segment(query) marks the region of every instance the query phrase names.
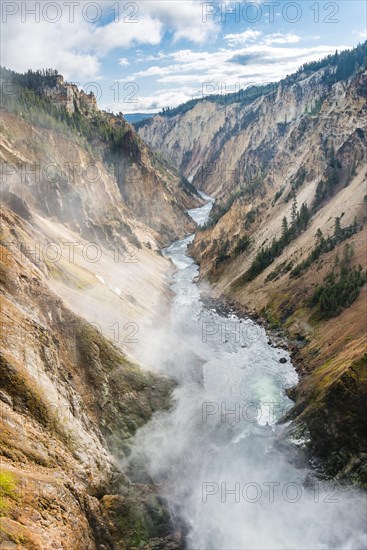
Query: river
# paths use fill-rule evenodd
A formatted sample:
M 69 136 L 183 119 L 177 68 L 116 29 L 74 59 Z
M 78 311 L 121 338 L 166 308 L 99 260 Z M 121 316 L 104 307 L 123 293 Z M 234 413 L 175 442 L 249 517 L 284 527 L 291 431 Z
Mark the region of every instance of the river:
M 167 334 L 157 333 L 156 340 L 163 351 L 162 369 L 177 379 L 178 385 L 173 394 L 173 406 L 170 411 L 159 413 L 136 434 L 131 460 L 143 461 L 146 471 L 160 487 L 173 514 L 188 526 L 187 548 L 198 550 L 291 549 L 295 550 L 336 549 L 362 550 L 366 548 L 366 494 L 351 488 L 343 488 L 319 480 L 309 465 L 295 449 L 302 447 L 303 441 L 284 442 L 282 436 L 285 426 L 277 424 L 277 420 L 292 404 L 284 392 L 298 381 L 298 377 L 287 352 L 270 346 L 266 331 L 249 319 L 240 319 L 234 314 L 225 317 L 202 306 L 199 286 L 194 282 L 199 268 L 187 254 L 187 248 L 194 235 L 174 243 L 163 252 L 177 267 L 172 283 L 174 295 Z M 202 195 L 209 202 L 204 206 L 189 212 L 199 226 L 205 222 L 212 206 L 212 198 Z M 152 362 L 159 356 L 154 352 Z

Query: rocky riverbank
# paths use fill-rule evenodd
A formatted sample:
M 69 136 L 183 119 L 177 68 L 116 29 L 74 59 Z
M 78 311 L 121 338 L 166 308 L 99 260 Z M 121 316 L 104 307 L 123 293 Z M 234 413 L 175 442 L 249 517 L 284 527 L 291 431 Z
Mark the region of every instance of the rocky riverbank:
M 307 373 L 307 369 L 301 356 L 299 351 L 305 344 L 305 339 L 300 334 L 298 339 L 291 338 L 285 329 L 274 329 L 266 318 L 257 312 L 250 310 L 240 303 L 225 296 L 216 297 L 214 293 L 202 292 L 201 299 L 204 305 L 208 309 L 213 309 L 219 314 L 228 317 L 233 314 L 237 315 L 240 318 L 249 318 L 265 329 L 269 338 L 269 344 L 275 347 L 287 350 L 291 355 L 293 364 L 301 380 Z
M 226 296 L 216 296 L 215 292 L 209 293 L 202 293 L 201 299 L 206 308 L 211 309 L 226 317 L 235 314 L 240 318 L 249 318 L 266 329 L 270 344 L 275 347 L 282 348 L 290 352 L 293 364 L 299 376 L 298 384 L 287 391 L 287 395 L 294 401 L 294 406 L 281 421 L 293 420 L 290 428 L 285 431 L 285 437 L 294 440 L 302 441 L 309 460 L 317 467 L 317 473 L 320 477 L 350 482 L 367 489 L 367 450 L 365 441 L 367 412 L 367 353 L 349 365 L 332 384 L 325 377 L 324 371 L 314 368 L 312 352 L 306 353 L 312 343 L 300 333 L 296 339 L 284 329 L 274 329 L 267 318 Z

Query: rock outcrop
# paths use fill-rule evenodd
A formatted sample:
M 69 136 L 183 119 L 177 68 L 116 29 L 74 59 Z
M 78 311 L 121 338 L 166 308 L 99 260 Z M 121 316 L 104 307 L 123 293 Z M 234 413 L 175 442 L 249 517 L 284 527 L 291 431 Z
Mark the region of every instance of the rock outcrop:
M 83 107 L 87 96 L 73 85 L 65 84 L 61 76 L 19 75 L 1 70 L 2 89 L 10 93 L 3 93 L 2 128 L 0 150 L 2 160 L 4 164 L 2 182 L 3 189 L 17 195 L 33 210 L 69 224 L 85 238 L 102 238 L 110 244 L 121 235 L 131 235 L 133 242 L 144 240 L 138 227 L 146 226 L 147 241 L 155 248 L 169 243 L 193 230 L 195 226 L 185 209 L 200 204 L 200 199 L 174 168 L 151 151 L 122 117 Z M 68 98 L 70 89 L 76 98 L 74 112 Z
M 86 116 L 91 115 L 98 111 L 98 107 L 96 97 L 93 92 L 86 94 L 83 90 L 79 90 L 77 85 L 65 82 L 63 75 L 56 75 L 43 78 L 43 85 L 40 91 L 42 95 L 52 102 L 56 106 L 60 108 L 65 108 L 69 114 L 74 114 L 75 112 L 79 112 Z

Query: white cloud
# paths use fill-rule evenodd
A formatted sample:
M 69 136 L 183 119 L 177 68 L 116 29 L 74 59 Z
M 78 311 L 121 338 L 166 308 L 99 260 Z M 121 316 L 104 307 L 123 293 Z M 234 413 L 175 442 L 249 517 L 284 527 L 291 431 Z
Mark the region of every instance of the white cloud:
M 264 38 L 264 43 L 267 44 L 291 44 L 298 43 L 301 39 L 301 37 L 292 33 L 285 34 L 279 33 L 276 33 L 269 35 Z
M 228 34 L 224 36 L 225 40 L 227 40 L 230 45 L 235 45 L 244 44 L 248 42 L 252 42 L 254 41 L 262 35 L 263 34 L 259 31 L 249 29 L 241 33 L 235 34 Z
M 145 77 L 155 77 L 155 81 L 166 86 L 152 95 L 142 95 L 137 105 L 132 107 L 131 111 L 139 111 L 147 109 L 156 110 L 164 106 L 175 106 L 193 97 L 201 96 L 201 91 L 205 83 L 212 83 L 218 93 L 229 93 L 236 90 L 236 86 L 242 89 L 254 84 L 263 84 L 277 81 L 289 74 L 293 73 L 304 63 L 321 58 L 327 55 L 334 53 L 336 48 L 340 50 L 347 48 L 346 45 L 334 46 L 298 47 L 286 48 L 278 44 L 274 45 L 263 43 L 236 49 L 223 49 L 213 52 L 199 52 L 191 50 L 180 50 L 165 55 L 159 54 L 161 65 L 153 65 L 146 70 L 131 74 L 128 79 L 138 82 Z M 116 105 L 110 108 L 117 110 Z M 167 87 L 172 84 L 172 88 Z M 122 108 L 126 108 L 126 103 Z
M 201 2 L 190 0 L 183 2 L 158 1 L 140 2 L 136 10 L 136 3 L 117 2 L 113 4 L 116 16 L 114 20 L 104 25 L 101 15 L 112 17 L 111 3 L 93 3 L 100 6 L 101 13 L 97 15 L 95 24 L 91 20 L 96 14 L 94 10 L 86 11 L 83 2 L 74 8 L 74 13 L 63 3 L 59 3 L 61 19 L 54 23 L 50 22 L 55 12 L 51 10 L 47 11 L 47 6 L 56 3 L 50 3 L 45 0 L 40 0 L 40 21 L 36 22 L 34 16 L 30 14 L 26 16 L 26 21 L 22 22 L 21 15 L 25 13 L 25 8 L 34 8 L 34 2 L 23 2 L 19 4 L 17 14 L 9 16 L 7 22 L 3 25 L 1 38 L 2 64 L 18 71 L 23 71 L 32 68 L 55 67 L 69 79 L 94 78 L 98 76 L 102 60 L 112 49 L 143 45 L 157 45 L 161 42 L 163 34 L 166 30 L 172 32 L 174 41 L 184 38 L 197 43 L 205 41 L 210 35 L 218 30 L 214 23 L 203 24 L 201 14 Z M 126 9 L 130 5 L 133 9 Z
M 292 33 L 275 33 L 264 36 L 262 32 L 251 29 L 249 29 L 241 33 L 228 34 L 224 37 L 228 42 L 230 46 L 234 46 L 243 45 L 250 43 L 268 44 L 291 44 L 299 42 L 301 39 L 301 37 Z
M 19 21 L 15 21 L 3 26 L 2 39 L 2 64 L 17 71 L 24 71 L 30 68 L 36 68 L 53 67 L 58 69 L 68 78 L 76 79 L 94 77 L 99 73 L 100 63 L 95 53 L 81 48 L 74 48 L 68 35 L 72 34 L 69 27 L 69 33 L 59 26 L 52 26 L 46 22 L 24 24 Z M 76 41 L 74 36 L 71 41 Z
M 120 111 L 124 113 L 135 112 L 156 112 L 160 110 L 164 107 L 172 107 L 183 103 L 191 98 L 200 96 L 201 92 L 201 88 L 187 87 L 180 86 L 179 88 L 170 88 L 172 89 L 163 88 L 156 91 L 150 95 L 140 95 L 138 104 L 129 106 L 124 102 L 107 104 L 106 107 L 113 111 L 118 112 Z
M 155 45 L 159 43 L 162 35 L 162 23 L 146 15 L 139 25 L 134 24 L 126 25 L 123 21 L 113 22 L 103 26 L 92 25 L 79 18 L 73 23 L 64 20 L 52 25 L 46 21 L 42 20 L 38 23 L 31 21 L 23 24 L 19 18 L 10 21 L 3 27 L 2 38 L 2 64 L 18 71 L 23 71 L 29 68 L 56 67 L 67 79 L 94 78 L 98 75 L 101 64 L 101 59 L 111 50 L 118 47 L 127 47 L 135 43 L 141 43 Z
M 73 23 L 65 15 L 56 23 L 49 23 L 43 19 L 37 24 L 31 16 L 26 23 L 21 23 L 20 12 L 3 24 L 1 40 L 2 52 L 1 63 L 19 72 L 32 68 L 55 67 L 69 80 L 86 82 L 99 79 L 102 65 L 109 61 L 111 52 L 118 61 L 116 79 L 127 72 L 126 67 L 131 67 L 131 74 L 125 77 L 124 82 L 128 80 L 163 88 L 158 92 L 151 94 L 147 91 L 137 109 L 149 108 L 157 109 L 151 105 L 175 105 L 190 98 L 200 90 L 203 82 L 226 83 L 229 92 L 238 83 L 245 85 L 249 82 L 268 82 L 277 80 L 295 71 L 303 63 L 320 58 L 348 46 L 334 46 L 300 47 L 301 38 L 293 32 L 278 32 L 270 34 L 249 28 L 237 33 L 226 34 L 214 52 L 212 38 L 217 36 L 220 25 L 209 18 L 205 24 L 202 19 L 202 0 L 147 0 L 136 3 L 114 2 L 99 2 L 104 18 L 95 23 L 88 22 L 83 11 L 86 4 L 81 1 L 75 9 L 75 19 Z M 195 44 L 205 44 L 206 51 L 200 51 L 196 45 L 189 49 L 184 47 L 171 52 L 163 48 L 163 38 L 170 40 L 170 48 L 180 40 L 188 40 Z M 111 6 L 120 8 L 119 18 L 111 22 Z M 160 46 L 162 50 L 157 52 L 157 47 L 147 56 L 145 46 Z M 366 33 L 354 30 L 354 36 L 364 39 Z M 46 0 L 38 0 L 42 8 L 51 3 Z M 134 63 L 129 64 L 130 54 L 134 54 Z M 231 8 L 233 0 L 226 0 L 227 7 Z M 136 70 L 137 63 L 139 68 L 149 66 L 144 70 Z M 35 2 L 29 2 L 31 8 Z
M 134 24 L 128 24 L 123 20 L 116 22 L 112 22 L 102 27 L 99 27 L 90 33 L 89 40 L 90 38 L 89 47 L 94 49 L 98 52 L 103 55 L 107 53 L 114 48 L 131 46 L 134 43 L 156 45 L 160 43 L 163 31 L 163 25 L 161 21 L 153 18 L 148 15 L 140 18 L 138 23 Z
M 282 77 L 298 69 L 299 66 L 308 61 L 318 59 L 334 52 L 336 47 L 322 46 L 304 48 L 298 47 L 286 48 L 279 45 L 272 45 L 272 39 L 267 43 L 255 44 L 241 48 L 222 49 L 212 52 L 207 51 L 199 52 L 192 50 L 180 50 L 164 55 L 160 55 L 161 64 L 155 64 L 146 69 L 131 74 L 128 78 L 132 80 L 151 77 L 157 77 L 158 82 L 183 82 L 187 81 L 198 82 L 212 79 L 235 83 L 238 75 L 261 75 L 263 80 L 271 81 Z M 338 49 L 342 49 L 346 46 L 338 46 Z
M 216 35 L 219 30 L 219 28 L 213 20 L 203 21 L 202 2 L 197 0 L 174 1 L 160 0 L 150 0 L 140 4 L 141 13 L 147 13 L 163 22 L 166 27 L 172 29 L 174 34 L 174 40 L 186 39 L 198 43 L 203 43 L 212 36 Z

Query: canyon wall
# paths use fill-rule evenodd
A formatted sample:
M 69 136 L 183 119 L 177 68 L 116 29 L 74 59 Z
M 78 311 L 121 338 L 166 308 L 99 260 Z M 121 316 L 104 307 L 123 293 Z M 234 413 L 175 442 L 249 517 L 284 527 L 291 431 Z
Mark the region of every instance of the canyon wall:
M 130 482 L 126 470 L 132 436 L 158 410 L 168 408 L 174 383 L 165 376 L 148 372 L 136 363 L 136 351 L 144 342 L 145 329 L 166 313 L 170 298 L 169 281 L 172 266 L 157 250 L 196 228 L 185 210 L 203 202 L 176 170 L 147 147 L 123 118 L 99 111 L 92 97 L 63 81 L 62 77 L 27 76 L 30 80 L 2 70 L 2 85 L 9 81 L 16 85 L 1 107 L 0 147 L 2 188 L 0 276 L 0 293 L 2 317 L 0 359 L 0 456 L 0 544 L 2 548 L 50 549 L 55 548 L 180 548 L 181 535 L 153 484 Z
M 195 186 L 217 198 L 209 224 L 197 233 L 191 252 L 200 264 L 202 279 L 209 279 L 217 295 L 233 301 L 246 312 L 266 322 L 269 327 L 289 336 L 301 377 L 300 385 L 291 393 L 296 402 L 293 413 L 303 434 L 311 433 L 311 446 L 316 455 L 322 457 L 333 475 L 347 475 L 367 483 L 364 461 L 366 454 L 365 426 L 366 370 L 366 210 L 367 74 L 364 63 L 345 78 L 342 73 L 340 58 L 336 57 L 335 66 L 332 61 L 304 67 L 269 90 L 245 90 L 242 96 L 199 101 L 188 110 L 179 107 L 171 115 L 164 113 L 139 124 L 139 133 L 152 147 L 158 149 L 192 180 Z M 366 44 L 359 51 L 362 57 Z M 258 96 L 249 100 L 250 93 Z

